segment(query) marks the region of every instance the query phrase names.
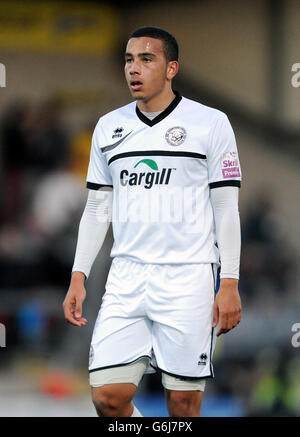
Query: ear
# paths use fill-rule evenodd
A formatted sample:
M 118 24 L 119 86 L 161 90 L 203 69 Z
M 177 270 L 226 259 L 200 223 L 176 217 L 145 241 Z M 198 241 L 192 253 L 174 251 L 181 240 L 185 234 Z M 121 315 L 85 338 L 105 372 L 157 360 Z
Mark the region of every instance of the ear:
M 168 80 L 172 80 L 174 78 L 178 71 L 179 67 L 179 63 L 176 61 L 169 61 L 167 65 L 166 77 Z

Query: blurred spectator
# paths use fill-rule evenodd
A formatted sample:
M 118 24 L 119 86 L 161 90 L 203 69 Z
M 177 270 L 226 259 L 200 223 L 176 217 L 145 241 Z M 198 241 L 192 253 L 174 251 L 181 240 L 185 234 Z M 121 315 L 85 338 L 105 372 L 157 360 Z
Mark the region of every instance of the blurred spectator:
M 66 168 L 61 168 L 45 175 L 41 180 L 35 191 L 26 215 L 23 219 L 22 226 L 16 227 L 7 225 L 0 230 L 0 273 L 2 277 L 2 286 L 11 287 L 22 287 L 45 284 L 60 285 L 64 288 L 68 282 L 72 265 L 79 221 L 83 210 L 86 197 L 86 190 L 83 184 Z
M 4 142 L 5 170 L 4 185 L 9 187 L 5 193 L 3 204 L 3 224 L 0 230 L 0 270 L 2 287 L 24 287 L 45 284 L 60 285 L 64 287 L 68 282 L 74 254 L 78 224 L 84 205 L 87 193 L 85 186 L 74 170 L 80 158 L 74 153 L 71 157 L 68 152 L 68 135 L 60 120 L 60 107 L 55 100 L 51 100 L 35 111 L 27 105 L 17 106 L 4 120 L 2 132 Z M 20 146 L 21 154 L 14 160 L 14 143 Z M 81 162 L 83 174 L 87 172 L 87 163 Z
M 68 160 L 68 145 L 67 136 L 61 122 L 61 106 L 58 100 L 52 99 L 42 105 L 39 110 L 35 112 L 35 117 L 28 133 L 29 139 L 29 162 L 30 170 L 38 175 L 40 175 L 53 170 Z
M 27 203 L 28 197 L 35 186 L 37 180 L 47 172 L 53 170 L 68 160 L 68 143 L 65 128 L 61 125 L 60 116 L 61 108 L 58 101 L 52 99 L 35 109 L 25 102 L 14 104 L 6 113 L 1 124 L 1 138 L 3 166 L 3 181 L 1 213 L 1 222 L 15 224 L 22 218 L 21 210 Z
M 63 167 L 47 174 L 42 178 L 34 194 L 31 213 L 29 218 L 32 231 L 37 233 L 46 239 L 56 237 L 63 234 L 70 224 L 74 224 L 78 216 L 82 211 L 87 192 L 84 185 L 72 173 L 68 167 Z
M 242 294 L 251 302 L 255 305 L 255 298 L 259 296 L 262 287 L 274 295 L 284 296 L 290 290 L 293 280 L 293 275 L 296 270 L 295 257 L 292 249 L 284 237 L 284 227 L 278 217 L 276 209 L 271 196 L 268 192 L 257 192 L 253 202 L 242 218 L 242 232 L 241 277 L 240 286 Z
M 300 357 L 293 357 L 290 359 L 286 360 L 285 375 L 285 386 L 283 394 L 283 403 L 285 407 L 290 413 L 292 415 L 299 417 L 300 413 L 300 405 L 299 401 L 300 397 Z
M 26 102 L 13 104 L 6 113 L 1 123 L 1 144 L 3 168 L 2 200 L 0 221 L 6 223 L 15 223 L 19 216 L 23 191 L 24 173 L 27 169 L 29 164 L 29 141 L 27 128 L 31 125 L 33 116 L 32 109 Z
M 46 346 L 45 343 L 46 332 L 47 322 L 47 315 L 44 310 L 41 304 L 38 300 L 34 299 L 35 300 L 28 300 L 21 304 L 17 311 L 16 320 L 19 336 L 20 343 L 24 345 L 28 349 L 35 351 L 35 349 L 42 349 Z
M 92 139 L 93 129 L 96 123 L 91 123 L 91 124 L 77 132 L 73 135 L 70 141 L 71 169 L 73 173 L 79 177 L 83 181 L 85 181 L 89 162 L 91 143 Z
M 290 355 L 286 349 L 280 351 L 279 348 L 268 348 L 260 353 L 253 367 L 255 374 L 255 381 L 252 385 L 249 407 L 249 416 L 285 417 L 292 416 L 296 416 L 299 411 L 299 386 L 298 379 L 300 371 L 291 365 L 297 363 Z

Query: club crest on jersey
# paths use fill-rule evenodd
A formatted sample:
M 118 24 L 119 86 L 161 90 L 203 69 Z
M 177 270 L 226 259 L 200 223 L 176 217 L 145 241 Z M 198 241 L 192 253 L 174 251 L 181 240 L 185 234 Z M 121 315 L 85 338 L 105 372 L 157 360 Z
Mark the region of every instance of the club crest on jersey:
M 114 138 L 118 138 L 122 137 L 123 134 L 122 133 L 124 129 L 121 127 L 119 127 L 114 130 L 114 134 L 112 136 L 113 140 Z
M 174 146 L 178 146 L 182 144 L 185 140 L 186 136 L 186 130 L 182 127 L 180 127 L 176 126 L 169 129 L 167 131 L 165 135 L 166 140 L 170 145 Z

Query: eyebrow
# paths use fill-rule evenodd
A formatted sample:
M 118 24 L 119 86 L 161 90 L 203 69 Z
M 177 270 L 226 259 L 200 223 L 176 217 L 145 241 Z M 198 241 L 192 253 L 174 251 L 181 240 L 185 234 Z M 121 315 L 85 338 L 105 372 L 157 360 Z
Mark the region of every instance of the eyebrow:
M 147 56 L 155 57 L 157 56 L 153 53 L 149 52 L 142 52 L 144 53 L 140 53 L 136 56 L 140 57 Z M 125 55 L 125 57 L 133 57 L 133 54 L 126 52 Z

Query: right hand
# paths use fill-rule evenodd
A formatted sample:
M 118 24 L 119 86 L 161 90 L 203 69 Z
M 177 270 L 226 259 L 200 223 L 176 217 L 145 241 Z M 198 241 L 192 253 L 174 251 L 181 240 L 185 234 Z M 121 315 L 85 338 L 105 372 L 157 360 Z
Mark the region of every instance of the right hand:
M 62 305 L 63 307 L 64 313 L 66 320 L 76 326 L 82 326 L 86 325 L 87 321 L 86 319 L 82 317 L 82 305 L 84 300 L 86 296 L 86 291 L 84 285 L 85 274 L 79 272 L 73 272 L 70 286 Z

